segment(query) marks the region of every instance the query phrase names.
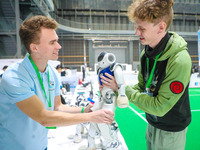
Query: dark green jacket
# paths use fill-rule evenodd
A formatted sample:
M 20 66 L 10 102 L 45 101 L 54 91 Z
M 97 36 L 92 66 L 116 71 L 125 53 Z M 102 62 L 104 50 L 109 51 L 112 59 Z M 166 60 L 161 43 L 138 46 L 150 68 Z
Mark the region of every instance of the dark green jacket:
M 191 65 L 192 67 L 191 59 L 187 51 L 187 44 L 184 39 L 177 34 L 172 32 L 170 32 L 171 37 L 170 38 L 156 65 L 155 73 L 151 87 L 151 91 L 154 95 L 152 96 L 140 93 L 145 91 L 146 81 L 146 57 L 143 50 L 141 57 L 140 68 L 138 78 L 138 84 L 131 86 L 126 86 L 126 94 L 130 101 L 132 103 L 146 113 L 146 117 L 148 122 L 155 127 L 167 131 L 180 131 L 187 127 L 191 121 L 191 114 L 190 109 L 188 89 L 191 73 Z

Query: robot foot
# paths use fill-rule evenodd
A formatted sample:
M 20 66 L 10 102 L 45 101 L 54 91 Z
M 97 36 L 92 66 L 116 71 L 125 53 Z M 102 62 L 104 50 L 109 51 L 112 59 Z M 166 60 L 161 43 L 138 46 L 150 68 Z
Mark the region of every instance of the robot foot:
M 119 146 L 119 142 L 116 140 L 114 140 L 106 144 L 106 146 L 103 146 L 103 150 L 113 150 L 118 148 Z
M 83 140 L 82 139 L 81 135 L 77 134 L 74 135 L 74 141 L 73 139 L 74 143 L 79 143 Z
M 93 147 L 89 147 L 83 146 L 79 147 L 79 149 L 77 150 L 102 150 L 102 145 L 100 144 L 95 144 L 95 146 Z
M 83 135 L 82 133 L 82 138 L 88 138 L 88 133 L 84 133 Z
M 74 135 L 69 135 L 67 138 L 71 140 L 74 138 Z

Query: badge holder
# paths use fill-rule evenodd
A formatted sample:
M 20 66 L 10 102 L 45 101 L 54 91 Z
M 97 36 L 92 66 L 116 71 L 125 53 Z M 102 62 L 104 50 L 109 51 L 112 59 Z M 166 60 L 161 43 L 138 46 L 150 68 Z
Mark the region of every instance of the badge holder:
M 141 92 L 141 94 L 145 94 L 150 96 L 153 97 L 153 93 L 151 93 L 149 88 L 146 88 L 146 92 Z

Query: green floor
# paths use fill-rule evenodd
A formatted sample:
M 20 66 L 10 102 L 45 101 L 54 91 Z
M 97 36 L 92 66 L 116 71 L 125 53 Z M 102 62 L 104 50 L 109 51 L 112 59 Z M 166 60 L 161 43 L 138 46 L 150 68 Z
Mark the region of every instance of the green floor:
M 145 135 L 147 123 L 141 117 L 145 118 L 145 113 L 140 110 L 132 104 L 130 104 L 131 107 L 139 113 L 140 114 L 138 114 L 131 109 L 130 108 L 120 109 L 118 107 L 115 113 L 115 118 L 118 123 L 121 133 L 123 136 L 129 150 L 146 150 L 146 146 Z M 192 121 L 188 128 L 186 146 L 185 150 L 200 150 L 200 89 L 194 88 L 196 89 L 189 89 L 190 101 L 191 108 L 192 114 Z

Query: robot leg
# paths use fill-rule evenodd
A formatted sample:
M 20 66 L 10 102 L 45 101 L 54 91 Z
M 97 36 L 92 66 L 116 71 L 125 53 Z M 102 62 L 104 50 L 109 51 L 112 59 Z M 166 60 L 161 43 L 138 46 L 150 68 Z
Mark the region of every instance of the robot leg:
M 117 136 L 116 137 L 112 129 L 111 125 L 101 123 L 99 124 L 98 125 L 99 129 L 101 134 L 102 142 L 103 149 L 116 148 L 120 145 L 119 144 Z M 110 111 L 114 112 L 116 108 L 116 97 L 113 91 L 111 90 L 107 92 L 105 97 L 105 99 L 106 97 L 105 102 L 102 107 L 103 109 L 112 110 Z M 111 102 L 113 103 L 110 103 Z
M 82 124 L 78 124 L 76 127 L 76 134 L 74 136 L 74 140 L 73 138 L 74 143 L 80 143 L 82 139 L 82 135 L 84 128 Z
M 88 133 L 88 150 L 95 150 L 96 148 L 95 141 L 95 137 L 99 135 L 99 130 L 97 126 L 97 124 L 91 123 L 90 126 Z
M 120 145 L 119 144 L 117 136 L 116 137 L 114 133 L 113 135 L 113 131 L 111 129 L 111 125 L 100 123 L 102 124 L 98 124 L 98 126 L 100 130 L 101 134 L 102 144 L 103 149 L 116 148 Z

